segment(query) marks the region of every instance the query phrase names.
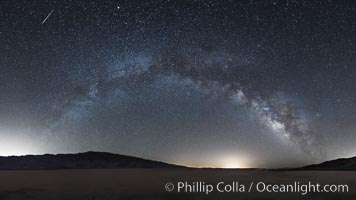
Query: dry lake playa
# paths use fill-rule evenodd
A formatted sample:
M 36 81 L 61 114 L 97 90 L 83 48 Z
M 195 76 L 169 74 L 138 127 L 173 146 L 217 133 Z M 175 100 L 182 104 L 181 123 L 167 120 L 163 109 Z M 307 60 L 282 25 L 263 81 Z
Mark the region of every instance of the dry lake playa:
M 75 169 L 71 170 L 0 170 L 0 200 L 20 200 L 24 199 L 47 200 L 118 200 L 125 199 L 129 200 L 140 199 L 194 199 L 198 200 L 203 199 L 261 199 L 265 200 L 284 199 L 292 200 L 303 199 L 338 200 L 349 199 L 351 200 L 356 198 L 356 172 L 352 171 L 280 171 L 258 170 L 208 169 L 82 169 Z M 348 192 L 324 193 L 326 192 L 313 193 L 313 192 L 303 195 L 297 192 L 257 192 L 255 186 L 258 182 L 262 182 L 266 184 L 290 184 L 297 181 L 302 184 L 309 182 L 323 184 L 348 184 Z M 206 185 L 210 184 L 216 186 L 220 181 L 226 184 L 237 183 L 241 185 L 247 185 L 244 192 L 219 192 L 215 190 L 207 194 L 196 188 L 195 192 L 185 192 L 184 188 L 177 192 L 177 182 L 186 182 L 192 184 L 199 182 Z M 172 192 L 167 192 L 165 187 L 170 181 L 175 187 Z M 254 187 L 249 193 L 248 190 L 251 182 L 255 183 Z

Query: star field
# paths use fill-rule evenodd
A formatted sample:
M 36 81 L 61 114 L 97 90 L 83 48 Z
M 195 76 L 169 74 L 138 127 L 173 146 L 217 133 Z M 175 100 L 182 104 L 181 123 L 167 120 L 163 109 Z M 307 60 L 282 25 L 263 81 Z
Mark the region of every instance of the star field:
M 279 167 L 299 165 L 339 157 L 355 156 L 356 128 L 356 73 L 355 18 L 356 4 L 351 1 L 208 1 L 203 0 L 189 1 L 162 0 L 158 1 L 98 1 L 50 0 L 46 1 L 4 0 L 0 8 L 0 155 L 54 153 L 88 151 L 106 151 L 193 166 L 207 166 L 224 167 L 227 160 L 236 160 L 236 167 Z

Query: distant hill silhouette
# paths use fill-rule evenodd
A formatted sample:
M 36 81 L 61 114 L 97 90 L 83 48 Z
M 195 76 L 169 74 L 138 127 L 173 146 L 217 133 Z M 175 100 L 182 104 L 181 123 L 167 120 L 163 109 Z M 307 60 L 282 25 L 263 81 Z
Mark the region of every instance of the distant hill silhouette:
M 54 155 L 50 154 L 40 155 L 12 156 L 4 157 L 0 157 L 0 170 L 11 169 L 78 169 L 103 169 L 126 168 L 180 168 L 184 166 L 180 166 L 161 162 L 143 159 L 135 157 L 109 153 L 103 152 L 84 152 L 86 153 L 68 154 L 58 154 Z
M 301 170 L 316 170 L 335 171 L 355 171 L 356 169 L 356 157 L 351 157 L 353 158 L 342 158 L 334 160 L 327 161 L 319 164 L 310 165 L 299 168 Z
M 55 154 L 33 155 L 0 157 L 0 170 L 10 170 L 33 169 L 103 169 L 136 168 L 188 168 L 184 166 L 175 165 L 157 161 L 150 160 L 129 156 L 104 152 L 97 152 L 89 151 L 89 152 L 70 154 Z M 277 169 L 280 170 L 308 170 L 331 171 L 356 171 L 356 156 L 351 158 L 343 158 L 327 161 L 319 164 L 315 164 L 293 169 L 292 168 L 286 169 Z M 246 170 L 259 170 L 257 169 L 243 169 Z

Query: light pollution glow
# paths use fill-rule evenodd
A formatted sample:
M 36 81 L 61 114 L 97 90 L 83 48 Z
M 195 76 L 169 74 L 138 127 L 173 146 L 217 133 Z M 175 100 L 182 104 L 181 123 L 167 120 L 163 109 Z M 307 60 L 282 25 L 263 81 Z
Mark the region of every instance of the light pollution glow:
M 13 138 L 8 138 L 8 139 L 0 141 L 0 156 L 16 156 L 34 154 L 40 154 L 40 152 L 38 148 L 37 148 L 30 142 L 22 140 L 18 140 Z
M 223 168 L 227 169 L 242 168 L 254 168 L 255 166 L 247 159 L 237 155 L 233 155 L 229 153 L 229 154 L 214 155 L 210 160 L 196 161 L 188 161 L 190 160 L 183 161 L 171 162 L 179 165 L 183 165 L 188 167 L 205 168 Z

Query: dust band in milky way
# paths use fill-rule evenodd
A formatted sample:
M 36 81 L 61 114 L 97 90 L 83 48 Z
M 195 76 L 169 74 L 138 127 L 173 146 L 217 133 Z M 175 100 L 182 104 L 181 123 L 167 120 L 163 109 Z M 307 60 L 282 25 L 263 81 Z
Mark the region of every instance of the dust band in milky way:
M 307 121 L 301 114 L 301 110 L 291 102 L 287 102 L 283 99 L 271 100 L 272 93 L 269 97 L 255 85 L 251 85 L 248 81 L 240 82 L 239 78 L 253 72 L 253 70 L 249 71 L 253 64 L 244 62 L 235 57 L 234 54 L 228 54 L 220 53 L 219 59 L 208 60 L 213 56 L 196 49 L 191 51 L 187 48 L 183 48 L 183 51 L 164 51 L 163 55 L 158 55 L 155 62 L 150 68 L 150 72 L 155 73 L 159 73 L 169 75 L 176 75 L 185 78 L 189 78 L 205 87 L 212 89 L 217 88 L 210 86 L 216 85 L 230 97 L 232 101 L 236 101 L 245 105 L 259 118 L 260 122 L 273 130 L 277 134 L 286 138 L 293 143 L 298 145 L 301 150 L 311 155 L 320 153 L 315 143 L 316 138 Z
M 251 61 L 241 59 L 237 54 L 225 52 L 207 52 L 198 48 L 180 47 L 173 50 L 164 48 L 160 51 L 153 54 L 148 54 L 145 62 L 138 64 L 129 64 L 122 66 L 119 73 L 105 69 L 103 80 L 90 86 L 91 89 L 87 91 L 88 99 L 80 103 L 76 102 L 75 110 L 84 105 L 89 106 L 105 96 L 106 93 L 113 90 L 120 85 L 125 84 L 136 87 L 142 83 L 149 83 L 154 81 L 159 76 L 176 76 L 182 79 L 186 78 L 190 79 L 196 84 L 207 89 L 213 94 L 215 89 L 223 93 L 230 101 L 247 107 L 250 112 L 259 122 L 272 131 L 278 137 L 289 142 L 294 145 L 309 156 L 313 156 L 320 153 L 315 134 L 312 130 L 304 113 L 306 112 L 287 99 L 284 94 L 277 95 L 272 91 L 266 91 L 261 85 L 250 80 L 247 76 L 259 76 L 255 72 L 257 65 Z M 143 59 L 139 56 L 130 59 Z M 59 121 L 54 127 L 63 122 Z

